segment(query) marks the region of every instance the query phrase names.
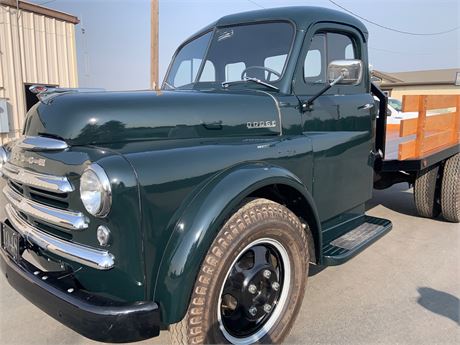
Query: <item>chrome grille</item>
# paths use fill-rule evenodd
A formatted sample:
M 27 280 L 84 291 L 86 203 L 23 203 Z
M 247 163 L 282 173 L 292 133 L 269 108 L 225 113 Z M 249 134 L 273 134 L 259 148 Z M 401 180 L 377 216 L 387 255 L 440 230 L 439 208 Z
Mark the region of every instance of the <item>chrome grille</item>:
M 19 211 L 39 221 L 69 230 L 82 230 L 88 228 L 88 222 L 85 216 L 79 212 L 75 212 L 53 208 L 26 198 L 12 189 L 8 185 L 2 190 L 10 204 Z
M 6 198 L 5 209 L 9 223 L 30 243 L 54 254 L 99 270 L 107 270 L 114 267 L 114 256 L 106 250 L 90 247 L 73 241 L 74 234 L 89 228 L 89 220 L 83 213 L 69 209 L 69 200 L 74 187 L 66 177 L 38 173 L 12 164 L 8 162 L 3 165 L 1 175 L 7 182 L 2 191 Z M 48 145 L 47 150 L 62 150 L 56 140 L 49 140 L 41 141 L 35 138 L 28 138 L 29 141 L 23 140 L 23 147 L 18 145 L 21 149 L 31 151 L 44 150 L 44 146 Z M 42 147 L 33 146 L 38 142 Z
M 88 221 L 82 213 L 68 210 L 68 192 L 73 190 L 73 187 L 67 179 L 68 178 L 35 173 L 15 166 L 9 163 L 4 166 L 3 172 L 8 181 L 3 191 L 9 204 L 28 219 L 33 221 L 58 228 L 59 230 L 72 231 L 85 230 L 88 226 Z
M 11 189 L 15 190 L 16 192 L 22 195 L 23 193 L 24 195 L 24 190 L 23 185 L 15 182 L 11 180 L 9 180 L 8 183 Z
M 57 194 L 67 194 L 75 190 L 66 177 L 63 177 L 50 175 L 35 173 L 19 167 L 13 165 L 9 163 L 6 163 L 3 168 L 3 175 L 9 179 L 21 184 L 29 185 L 31 187 Z

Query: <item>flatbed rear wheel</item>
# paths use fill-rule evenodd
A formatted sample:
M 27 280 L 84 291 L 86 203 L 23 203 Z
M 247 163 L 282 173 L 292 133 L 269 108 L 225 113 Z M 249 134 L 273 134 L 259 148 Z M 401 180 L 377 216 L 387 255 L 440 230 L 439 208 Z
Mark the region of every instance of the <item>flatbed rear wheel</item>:
M 264 343 L 280 343 L 290 331 L 302 303 L 308 272 L 309 255 L 306 234 L 298 218 L 286 207 L 265 199 L 257 199 L 247 203 L 230 218 L 218 234 L 204 260 L 197 278 L 187 314 L 181 322 L 170 326 L 171 340 L 173 344 L 221 344 L 226 343 L 241 344 Z
M 441 200 L 442 216 L 449 221 L 459 223 L 460 221 L 460 154 L 456 154 L 447 160 L 444 166 L 443 179 L 442 177 Z
M 420 172 L 419 173 L 416 179 L 414 187 L 414 199 L 417 212 L 421 217 L 432 218 L 436 218 L 440 214 L 441 210 L 439 199 L 439 193 L 440 189 L 439 184 L 440 180 L 439 171 L 439 166 L 437 165 L 428 168 Z

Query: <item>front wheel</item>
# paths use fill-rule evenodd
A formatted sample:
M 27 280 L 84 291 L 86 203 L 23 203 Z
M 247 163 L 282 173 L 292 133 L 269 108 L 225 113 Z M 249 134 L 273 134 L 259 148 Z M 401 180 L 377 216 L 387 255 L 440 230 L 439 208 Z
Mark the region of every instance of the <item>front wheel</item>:
M 246 204 L 230 218 L 218 234 L 204 260 L 197 278 L 187 314 L 181 322 L 170 326 L 172 344 L 220 344 L 224 343 L 241 344 L 264 343 L 280 343 L 288 334 L 294 322 L 302 303 L 308 272 L 309 255 L 305 230 L 297 217 L 285 207 L 265 199 L 257 199 Z

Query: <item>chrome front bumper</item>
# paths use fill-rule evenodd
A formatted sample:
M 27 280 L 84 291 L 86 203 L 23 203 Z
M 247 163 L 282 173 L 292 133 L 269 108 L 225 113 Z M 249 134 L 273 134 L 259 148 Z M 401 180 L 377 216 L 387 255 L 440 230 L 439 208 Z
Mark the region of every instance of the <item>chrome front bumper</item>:
M 76 262 L 100 270 L 106 270 L 111 269 L 114 265 L 115 260 L 114 256 L 105 250 L 100 250 L 66 241 L 46 233 L 36 228 L 21 217 L 19 213 L 15 210 L 11 204 L 7 204 L 5 207 L 8 220 L 10 221 L 16 231 L 18 231 L 26 240 L 51 253 L 74 262 Z
M 63 324 L 84 336 L 97 341 L 109 343 L 133 342 L 158 336 L 162 325 L 159 305 L 152 301 L 138 301 L 125 303 L 118 300 L 106 298 L 82 289 L 75 277 L 69 274 L 55 275 L 41 271 L 38 267 L 23 261 L 19 263 L 14 261 L 0 249 L 0 270 L 13 288 L 43 311 Z M 46 281 L 42 278 L 47 275 Z

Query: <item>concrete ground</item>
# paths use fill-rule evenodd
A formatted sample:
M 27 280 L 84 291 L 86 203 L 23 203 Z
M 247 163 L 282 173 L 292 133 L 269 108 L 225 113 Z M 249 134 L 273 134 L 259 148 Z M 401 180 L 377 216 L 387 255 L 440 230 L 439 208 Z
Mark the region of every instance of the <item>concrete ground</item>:
M 398 185 L 386 191 L 376 191 L 373 199 L 368 206 L 370 215 L 391 219 L 395 225 L 392 231 L 358 256 L 342 266 L 327 268 L 310 276 L 304 301 L 298 318 L 285 344 L 455 344 L 460 344 L 460 225 L 445 222 L 441 219 L 431 220 L 415 217 L 412 193 L 405 185 Z M 11 288 L 2 276 L 0 280 L 0 344 L 97 344 L 84 338 L 50 318 L 28 302 Z M 159 337 L 139 344 L 165 344 L 169 340 L 165 331 Z

